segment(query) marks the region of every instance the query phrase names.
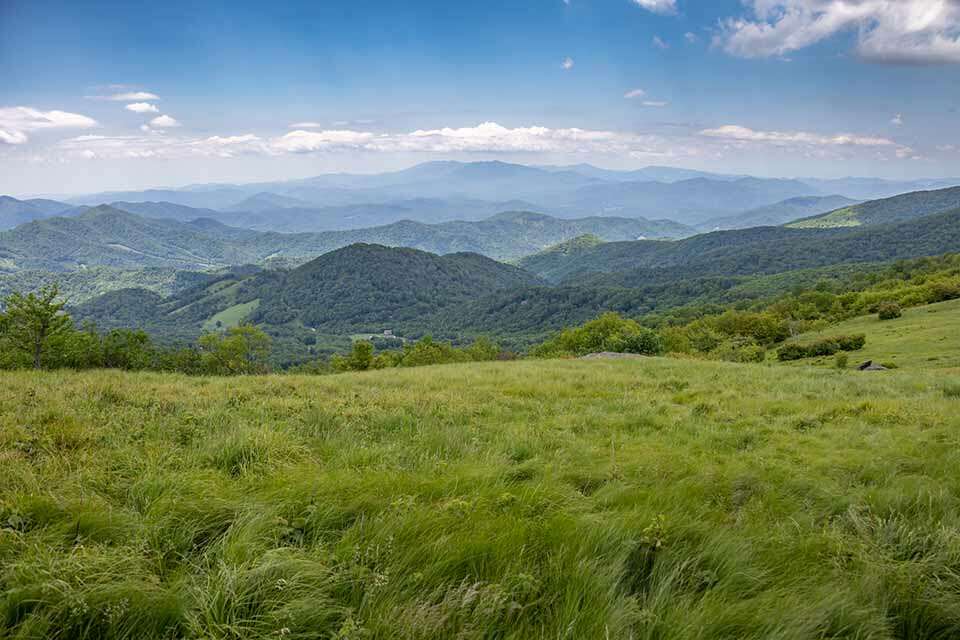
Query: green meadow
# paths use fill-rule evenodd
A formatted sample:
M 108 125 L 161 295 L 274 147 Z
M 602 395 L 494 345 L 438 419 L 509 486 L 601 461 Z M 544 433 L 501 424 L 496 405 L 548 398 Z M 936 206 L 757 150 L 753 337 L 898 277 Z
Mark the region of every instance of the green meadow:
M 960 383 L 953 371 L 896 370 L 871 374 L 820 368 L 653 358 L 621 361 L 534 360 L 386 370 L 321 377 L 194 378 L 169 374 L 109 372 L 5 372 L 0 394 L 0 638 L 186 638 L 811 639 L 946 639 L 960 637 Z
M 851 365 L 870 359 L 876 362 L 914 370 L 923 369 L 946 369 L 949 374 L 955 375 L 960 374 L 960 299 L 905 309 L 902 317 L 892 320 L 880 321 L 876 314 L 858 317 L 848 321 L 832 325 L 822 331 L 800 336 L 797 340 L 802 342 L 830 335 L 843 335 L 864 334 L 868 337 L 864 350 L 849 355 Z M 833 357 L 802 361 L 804 364 L 834 364 Z

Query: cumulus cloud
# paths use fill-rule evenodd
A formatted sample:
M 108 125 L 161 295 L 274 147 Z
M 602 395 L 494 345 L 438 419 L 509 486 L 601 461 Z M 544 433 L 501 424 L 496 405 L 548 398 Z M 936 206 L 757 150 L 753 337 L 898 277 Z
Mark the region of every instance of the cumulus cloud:
M 275 139 L 272 144 L 273 148 L 280 151 L 295 153 L 305 153 L 341 149 L 362 149 L 376 137 L 372 133 L 347 130 L 330 130 L 316 131 L 296 130 Z
M 114 101 L 130 102 L 137 101 L 160 100 L 159 96 L 153 93 L 142 91 L 133 91 L 131 92 L 122 92 L 105 95 L 100 95 L 86 96 L 88 99 Z
M 856 36 L 856 53 L 864 60 L 883 63 L 916 64 L 960 63 L 960 2 L 956 0 L 744 0 L 751 9 L 751 16 L 724 19 L 714 43 L 732 55 L 749 58 L 781 56 L 807 47 L 841 33 L 850 32 Z
M 428 129 L 396 133 L 378 133 L 350 130 L 297 130 L 269 139 L 262 139 L 252 134 L 234 136 L 198 138 L 159 135 L 151 130 L 142 135 L 128 136 L 80 136 L 63 141 L 57 147 L 60 152 L 76 158 L 152 158 L 231 157 L 243 154 L 269 155 L 347 152 L 393 153 L 404 152 L 419 153 L 511 153 L 516 152 L 637 154 L 654 156 L 675 151 L 676 146 L 660 137 L 628 133 L 567 128 L 555 129 L 537 126 L 509 128 L 493 122 L 486 122 L 473 127 Z
M 149 135 L 102 136 L 79 136 L 61 141 L 57 146 L 57 151 L 67 156 L 85 159 L 173 159 L 214 157 L 227 158 L 250 154 L 267 154 L 271 151 L 261 138 L 253 134 L 230 136 L 215 136 L 204 138 L 181 138 L 180 137 Z
M 181 126 L 181 123 L 174 118 L 168 115 L 162 115 L 152 119 L 149 123 L 150 127 L 162 129 L 163 128 L 172 128 Z
M 137 113 L 157 113 L 159 110 L 156 105 L 144 102 L 139 102 L 125 105 L 125 109 Z
M 324 124 L 323 126 L 321 123 L 308 121 L 306 122 L 299 122 L 290 124 L 287 128 L 294 129 L 302 129 L 323 128 Z M 347 124 L 345 121 L 343 124 Z
M 642 89 L 638 88 L 630 91 L 624 94 L 624 98 L 629 99 L 639 98 L 645 96 L 646 92 Z
M 565 70 L 569 70 L 573 68 L 575 64 L 574 60 L 570 57 L 566 57 L 561 63 L 561 67 Z
M 297 130 L 270 141 L 273 150 L 285 152 L 302 153 L 348 149 L 378 152 L 426 152 L 441 153 L 464 152 L 576 152 L 604 147 L 610 148 L 624 142 L 621 134 L 605 131 L 593 131 L 574 128 L 566 129 L 553 129 L 545 127 L 526 127 L 508 128 L 493 122 L 486 122 L 472 127 L 432 129 L 393 134 L 379 134 L 348 130 L 313 131 Z
M 638 6 L 649 11 L 660 14 L 675 14 L 677 10 L 676 0 L 631 0 Z
M 642 105 L 646 107 L 651 107 L 660 108 L 668 106 L 670 102 L 664 101 L 659 101 L 649 100 L 644 102 L 643 100 Z
M 699 41 L 699 37 L 695 33 L 691 32 L 685 32 L 684 37 L 687 43 L 694 44 Z
M 659 36 L 655 35 L 652 39 L 652 45 L 659 49 L 664 50 L 668 49 L 671 46 Z
M 903 120 L 902 114 L 897 113 L 891 120 L 891 124 L 895 125 L 896 126 L 902 126 L 904 121 Z
M 778 131 L 760 131 L 737 125 L 725 125 L 720 127 L 701 131 L 701 135 L 709 137 L 746 142 L 770 143 L 776 145 L 785 145 L 796 144 L 822 146 L 897 146 L 896 142 L 886 138 L 874 136 L 865 136 L 845 133 L 832 135 L 828 135 L 799 131 L 786 132 Z
M 534 126 L 507 127 L 495 122 L 484 122 L 475 126 L 426 129 L 402 132 L 376 132 L 347 129 L 314 130 L 298 129 L 268 139 L 250 134 L 198 138 L 148 130 L 145 134 L 126 136 L 79 136 L 60 142 L 56 148 L 59 157 L 99 159 L 176 158 L 229 158 L 250 154 L 276 156 L 288 154 L 364 153 L 485 154 L 535 153 L 576 156 L 605 155 L 643 159 L 694 157 L 708 155 L 741 154 L 746 145 L 768 145 L 810 155 L 882 151 L 892 157 L 911 158 L 918 157 L 910 148 L 885 138 L 851 134 L 828 135 L 796 131 L 758 131 L 734 124 L 677 136 L 665 136 L 632 132 Z
M 28 107 L 19 106 L 0 108 L 0 143 L 17 145 L 26 143 L 29 139 L 28 133 L 48 129 L 92 128 L 99 125 L 95 120 L 83 115 L 57 110 L 43 111 Z
M 608 131 L 593 131 L 576 128 L 554 129 L 540 126 L 508 128 L 494 122 L 486 122 L 473 127 L 435 129 L 431 130 L 417 130 L 401 136 L 394 142 L 400 150 L 442 152 L 510 152 L 529 151 L 571 152 L 618 143 L 618 134 Z

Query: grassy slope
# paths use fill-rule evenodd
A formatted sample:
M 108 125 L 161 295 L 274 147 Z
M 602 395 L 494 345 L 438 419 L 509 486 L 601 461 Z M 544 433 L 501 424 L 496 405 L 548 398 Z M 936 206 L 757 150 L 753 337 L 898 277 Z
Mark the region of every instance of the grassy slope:
M 901 318 L 882 322 L 875 315 L 865 316 L 832 326 L 820 332 L 799 336 L 798 341 L 806 341 L 829 335 L 865 333 L 867 337 L 867 343 L 863 350 L 850 355 L 851 366 L 868 359 L 878 362 L 892 362 L 898 366 L 913 369 L 933 368 L 949 369 L 951 373 L 960 373 L 960 304 L 960 299 L 946 302 L 906 309 Z M 833 364 L 833 358 L 821 358 L 804 363 Z
M 869 201 L 793 222 L 786 226 L 795 228 L 827 228 L 882 224 L 900 222 L 948 211 L 960 207 L 960 188 L 952 187 L 936 190 L 911 192 L 887 198 Z
M 230 307 L 214 315 L 208 320 L 203 323 L 203 331 L 213 331 L 218 329 L 217 322 L 221 323 L 221 327 L 227 328 L 236 327 L 248 317 L 253 312 L 259 307 L 260 300 L 256 299 L 246 303 L 241 303 Z
M 960 490 L 957 419 L 960 385 L 935 374 L 902 370 L 881 376 L 799 368 L 651 359 L 640 361 L 561 361 L 472 364 L 314 378 L 193 379 L 159 374 L 83 373 L 4 373 L 0 387 L 0 637 L 380 638 L 951 638 L 960 635 Z

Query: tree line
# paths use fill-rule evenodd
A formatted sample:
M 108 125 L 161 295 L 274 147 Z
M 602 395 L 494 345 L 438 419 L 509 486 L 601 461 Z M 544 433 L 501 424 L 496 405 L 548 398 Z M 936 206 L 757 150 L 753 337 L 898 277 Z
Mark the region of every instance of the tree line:
M 204 333 L 193 345 L 174 348 L 157 345 L 144 330 L 116 328 L 103 332 L 91 324 L 77 325 L 66 310 L 66 305 L 56 284 L 45 286 L 35 293 L 12 293 L 3 300 L 3 310 L 0 314 L 0 369 L 82 369 L 109 368 L 133 371 L 153 371 L 176 372 L 192 375 L 248 375 L 270 373 L 271 337 L 255 325 L 243 324 L 217 332 Z M 297 373 L 328 373 L 512 358 L 493 341 L 482 337 L 465 347 L 459 347 L 427 337 L 405 344 L 402 349 L 376 352 L 372 342 L 364 340 L 354 342 L 351 353 L 318 360 L 289 369 Z
M 78 327 L 66 310 L 57 284 L 42 287 L 38 292 L 25 294 L 14 292 L 5 298 L 0 316 L 0 369 L 75 369 L 112 368 L 134 371 L 146 370 L 219 375 L 267 373 L 271 338 L 253 326 L 234 327 L 223 333 L 204 334 L 193 347 L 169 348 L 155 344 L 145 331 L 134 329 L 114 329 L 101 333 L 93 324 Z

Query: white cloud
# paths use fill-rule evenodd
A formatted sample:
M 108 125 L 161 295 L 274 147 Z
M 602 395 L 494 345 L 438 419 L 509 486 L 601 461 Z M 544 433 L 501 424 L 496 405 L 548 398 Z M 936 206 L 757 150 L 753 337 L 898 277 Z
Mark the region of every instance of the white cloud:
M 718 128 L 704 130 L 700 132 L 703 136 L 746 142 L 770 143 L 776 145 L 788 145 L 795 144 L 821 146 L 898 146 L 896 142 L 886 138 L 874 136 L 864 136 L 846 133 L 831 135 L 825 135 L 800 131 L 787 132 L 775 131 L 759 131 L 737 125 L 725 125 Z
M 649 11 L 660 14 L 673 14 L 677 12 L 676 0 L 631 0 L 638 6 Z
M 554 129 L 539 126 L 508 128 L 493 122 L 486 122 L 473 127 L 420 130 L 396 137 L 390 144 L 403 151 L 462 152 L 574 152 L 617 145 L 621 134 L 608 131 L 593 131 L 576 128 Z
M 646 92 L 642 89 L 638 88 L 630 91 L 624 94 L 624 98 L 629 99 L 637 98 L 645 96 Z
M 669 49 L 670 45 L 659 36 L 655 35 L 652 39 L 652 44 L 657 48 L 664 50 Z
M 621 132 L 588 130 L 576 128 L 554 129 L 537 126 L 508 128 L 491 121 L 470 127 L 431 129 L 397 133 L 378 133 L 350 130 L 292 131 L 271 139 L 262 139 L 252 134 L 236 136 L 197 138 L 160 134 L 148 128 L 146 134 L 126 136 L 81 136 L 62 141 L 57 147 L 59 154 L 77 158 L 94 157 L 99 159 L 137 158 L 232 157 L 243 154 L 279 155 L 289 153 L 326 153 L 349 152 L 392 153 L 559 153 L 580 154 L 593 153 L 642 156 L 656 156 L 676 153 L 677 145 L 662 138 Z
M 699 37 L 695 33 L 691 32 L 685 32 L 684 37 L 687 43 L 694 44 L 699 41 Z
M 313 131 L 297 130 L 286 134 L 272 141 L 272 147 L 279 151 L 295 153 L 303 153 L 341 149 L 362 149 L 375 138 L 374 134 L 366 132 L 359 132 L 347 130 L 335 130 Z
M 156 105 L 144 102 L 139 102 L 125 105 L 125 109 L 137 113 L 157 113 L 159 110 Z
M 306 121 L 308 122 L 299 122 L 290 124 L 287 128 L 294 129 L 300 129 L 321 128 L 323 127 L 322 123 Z M 341 124 L 347 124 L 345 121 Z
M 57 151 L 68 156 L 85 159 L 173 159 L 215 157 L 228 158 L 249 154 L 268 154 L 272 152 L 260 137 L 250 134 L 222 137 L 218 136 L 203 138 L 181 138 L 170 136 L 163 136 L 152 133 L 148 135 L 113 136 L 80 136 L 61 141 L 57 146 Z
M 844 32 L 854 33 L 856 37 L 856 51 L 861 58 L 876 62 L 910 64 L 960 63 L 960 3 L 956 0 L 744 0 L 753 9 L 750 17 L 728 18 L 721 23 L 721 30 L 714 43 L 733 55 L 750 58 L 782 56 L 790 52 L 802 49 Z
M 902 126 L 904 121 L 903 120 L 902 114 L 897 113 L 891 120 L 891 124 L 895 125 L 896 126 Z
M 575 64 L 574 60 L 570 57 L 566 57 L 562 62 L 561 65 L 564 70 L 569 70 L 573 68 Z
M 153 93 L 142 91 L 136 91 L 132 92 L 123 92 L 104 95 L 86 96 L 88 99 L 114 101 L 131 102 L 136 101 L 159 100 L 159 96 Z
M 652 107 L 659 108 L 668 106 L 670 102 L 664 101 L 657 101 L 649 100 L 644 102 L 643 100 L 642 105 L 646 107 Z
M 42 111 L 28 107 L 19 106 L 0 108 L 0 142 L 15 145 L 23 144 L 28 141 L 30 132 L 49 129 L 91 128 L 99 125 L 95 120 L 84 115 L 56 110 L 48 111 Z
M 172 128 L 181 126 L 181 123 L 174 118 L 168 115 L 161 115 L 150 120 L 149 125 L 154 128 Z
M 272 138 L 262 138 L 253 134 L 216 136 L 200 138 L 150 130 L 143 134 L 124 136 L 80 135 L 58 143 L 52 158 L 103 159 L 130 159 L 231 158 L 243 155 L 278 156 L 286 154 L 391 153 L 423 153 L 432 156 L 467 154 L 543 154 L 587 157 L 604 155 L 609 157 L 644 159 L 741 156 L 746 146 L 765 146 L 811 157 L 847 156 L 856 153 L 882 154 L 884 158 L 917 158 L 917 154 L 909 147 L 881 137 L 850 134 L 827 135 L 800 131 L 759 131 L 736 125 L 729 125 L 689 135 L 666 136 L 614 131 L 534 126 L 507 127 L 494 122 L 485 122 L 473 126 L 384 133 L 346 129 L 316 130 L 294 130 Z
M 27 135 L 24 132 L 16 130 L 8 130 L 0 129 L 0 142 L 11 145 L 17 145 L 26 143 L 28 139 Z

